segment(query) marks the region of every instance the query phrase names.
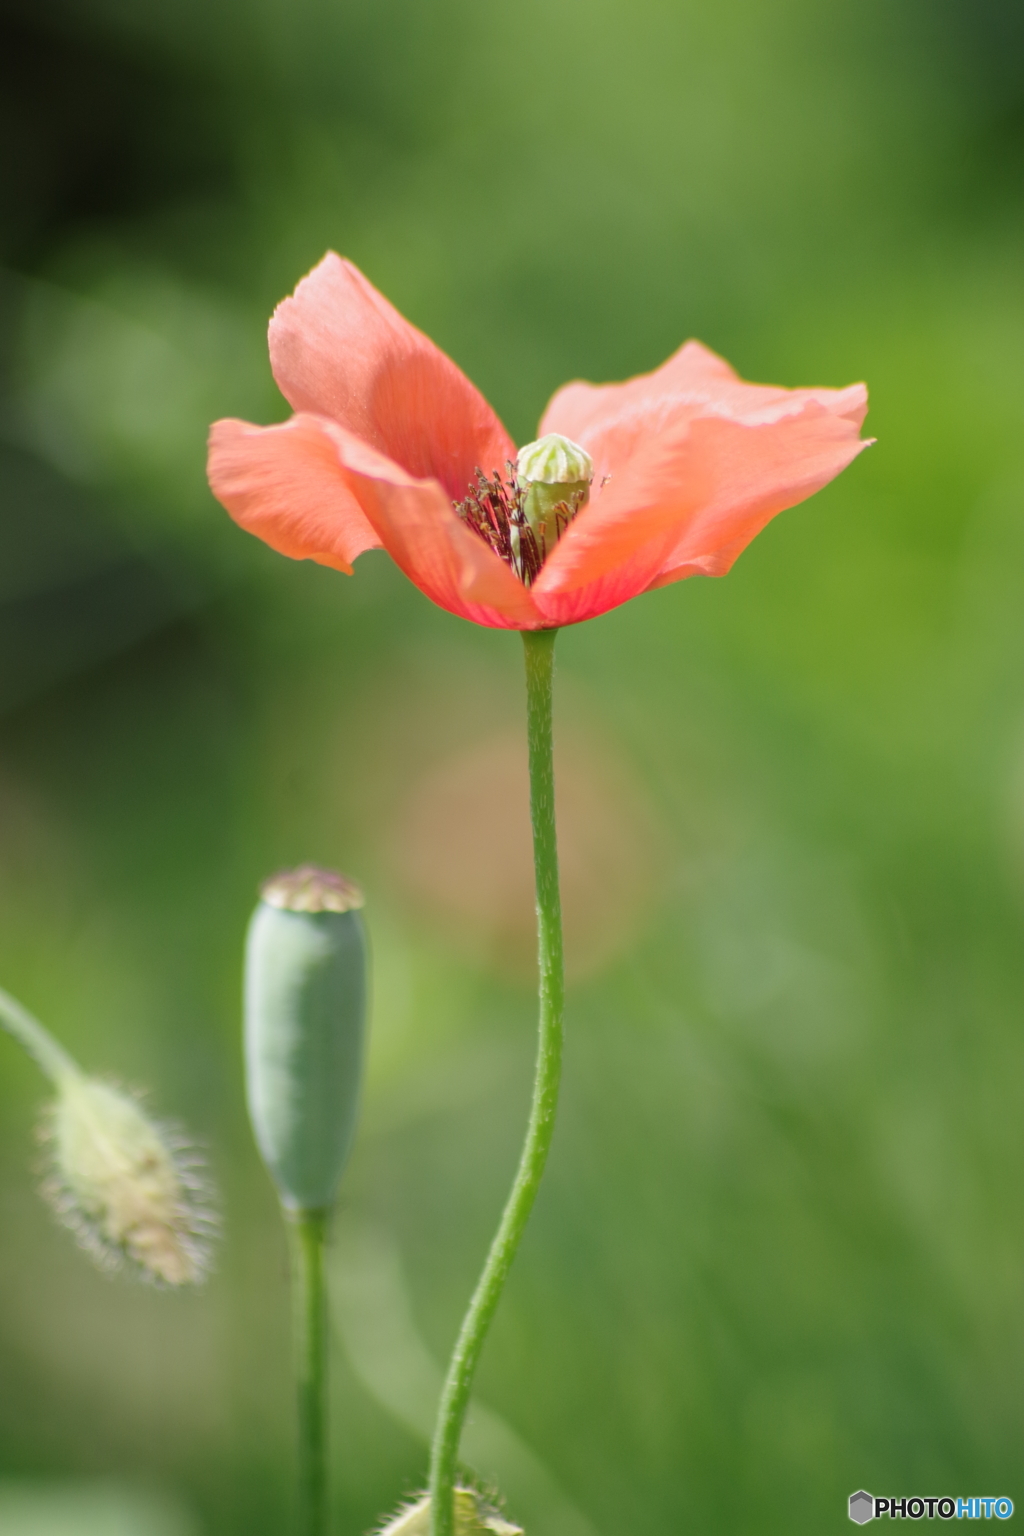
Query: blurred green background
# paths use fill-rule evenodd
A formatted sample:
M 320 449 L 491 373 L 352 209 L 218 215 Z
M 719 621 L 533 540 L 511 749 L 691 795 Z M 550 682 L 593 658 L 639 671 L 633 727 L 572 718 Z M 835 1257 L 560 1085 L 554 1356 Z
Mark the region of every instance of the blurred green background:
M 525 1115 L 534 1035 L 519 643 L 438 612 L 376 552 L 349 579 L 278 557 L 234 527 L 204 487 L 204 431 L 215 416 L 284 417 L 264 353 L 266 316 L 329 245 L 343 252 L 468 371 L 522 442 L 558 383 L 645 372 L 695 334 L 753 379 L 796 385 L 870 382 L 876 446 L 824 493 L 772 523 L 726 580 L 677 584 L 561 636 L 557 707 L 571 979 L 564 1107 L 547 1180 L 485 1355 L 471 1449 L 532 1536 L 811 1535 L 846 1529 L 849 1492 L 1024 1496 L 1024 954 L 1024 14 L 1015 0 L 722 1 L 434 0 L 5 0 L 0 27 L 0 978 L 91 1067 L 152 1088 L 152 1103 L 201 1137 L 224 1198 L 217 1274 L 201 1294 L 164 1295 L 95 1274 L 36 1197 L 32 1133 L 43 1085 L 12 1044 L 0 1039 L 0 1531 L 281 1536 L 291 1517 L 286 1259 L 281 1224 L 245 1122 L 238 1047 L 240 944 L 259 878 L 306 857 L 339 865 L 365 882 L 375 955 L 374 1037 L 366 1106 L 335 1235 L 337 1532 L 356 1535 L 423 1478 L 431 1395 L 510 1178 Z

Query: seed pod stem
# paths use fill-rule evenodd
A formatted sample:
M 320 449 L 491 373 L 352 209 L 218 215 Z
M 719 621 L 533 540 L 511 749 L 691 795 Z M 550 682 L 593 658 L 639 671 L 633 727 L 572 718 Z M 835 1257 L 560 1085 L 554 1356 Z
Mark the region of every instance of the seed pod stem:
M 328 1527 L 326 1444 L 328 1377 L 328 1327 L 324 1263 L 329 1212 L 325 1210 L 295 1210 L 287 1212 L 291 1255 L 298 1420 L 299 1460 L 300 1536 L 320 1536 Z

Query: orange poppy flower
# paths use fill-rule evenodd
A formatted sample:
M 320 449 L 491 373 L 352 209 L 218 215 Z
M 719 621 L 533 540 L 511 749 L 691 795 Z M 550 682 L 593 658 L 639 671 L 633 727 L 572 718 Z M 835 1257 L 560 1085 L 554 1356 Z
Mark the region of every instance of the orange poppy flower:
M 274 379 L 296 414 L 270 428 L 222 419 L 211 430 L 208 472 L 212 490 L 234 519 L 280 552 L 351 573 L 354 559 L 368 548 L 383 547 L 417 586 L 440 607 L 485 626 L 520 629 L 555 627 L 594 617 L 643 592 L 694 574 L 722 575 L 771 517 L 824 487 L 868 444 L 858 435 L 867 407 L 866 387 L 791 390 L 743 383 L 725 361 L 691 340 L 654 372 L 617 385 L 568 384 L 554 395 L 540 424 L 541 441 L 518 454 L 490 405 L 448 357 L 397 312 L 353 265 L 330 252 L 275 311 L 268 333 Z M 529 507 L 533 471 L 548 499 L 539 518 Z

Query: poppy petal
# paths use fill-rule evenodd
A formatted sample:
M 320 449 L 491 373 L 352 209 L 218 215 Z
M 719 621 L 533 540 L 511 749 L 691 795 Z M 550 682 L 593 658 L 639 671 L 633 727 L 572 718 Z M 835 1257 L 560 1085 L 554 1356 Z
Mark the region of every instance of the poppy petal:
M 865 447 L 850 416 L 834 412 L 811 393 L 797 402 L 790 396 L 743 419 L 707 415 L 683 422 L 675 431 L 662 433 L 635 449 L 621 473 L 597 492 L 550 555 L 531 593 L 550 623 L 571 623 L 606 610 L 650 588 L 694 573 L 723 574 L 750 540 L 777 513 L 807 498 L 828 483 Z
M 723 389 L 740 381 L 729 364 L 694 339 L 689 341 L 656 370 L 620 383 L 597 385 L 575 380 L 559 389 L 548 404 L 538 430 L 539 437 L 552 432 L 559 432 L 586 447 L 585 438 L 595 441 L 612 427 L 633 421 L 639 424 L 654 414 L 661 415 L 667 407 L 673 415 L 694 414 L 711 400 L 719 398 Z
M 416 585 L 443 609 L 491 627 L 530 628 L 543 622 L 524 585 L 487 545 L 461 522 L 442 488 L 433 480 L 419 480 L 331 419 L 301 413 L 282 425 L 260 428 L 236 421 L 217 422 L 212 432 L 209 471 L 211 487 L 236 521 L 282 553 L 351 571 L 351 560 L 365 548 L 383 547 Z
M 284 555 L 297 559 L 307 558 L 352 575 L 352 562 L 363 550 L 379 547 L 381 542 L 340 473 L 336 449 L 313 416 L 296 416 L 281 424 L 263 428 L 233 419 L 217 421 L 210 430 L 207 478 L 215 495 L 236 522 Z
M 560 432 L 586 448 L 594 461 L 595 483 L 620 474 L 634 454 L 656 435 L 676 431 L 704 414 L 735 420 L 774 419 L 778 411 L 798 411 L 810 401 L 860 427 L 867 410 L 867 388 L 861 383 L 845 389 L 796 389 L 750 384 L 740 379 L 729 364 L 698 342 L 688 341 L 656 371 L 622 383 L 602 385 L 574 382 L 560 389 L 547 405 L 538 433 Z
M 501 472 L 516 450 L 491 406 L 452 361 L 383 297 L 354 265 L 331 251 L 277 308 L 268 328 L 271 362 L 277 384 L 295 411 L 328 416 L 387 456 L 414 477 L 438 479 L 452 501 L 464 497 L 479 467 L 487 473 Z

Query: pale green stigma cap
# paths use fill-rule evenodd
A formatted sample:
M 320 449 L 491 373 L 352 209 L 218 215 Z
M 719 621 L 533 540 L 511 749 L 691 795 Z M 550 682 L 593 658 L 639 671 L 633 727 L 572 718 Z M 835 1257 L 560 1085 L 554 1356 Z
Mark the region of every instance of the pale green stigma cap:
M 585 449 L 560 433 L 551 433 L 521 448 L 517 456 L 517 473 L 521 481 L 563 485 L 589 484 L 594 474 L 592 459 Z

